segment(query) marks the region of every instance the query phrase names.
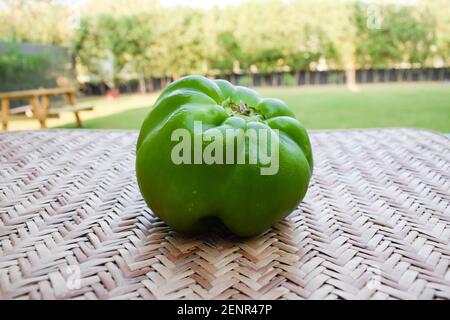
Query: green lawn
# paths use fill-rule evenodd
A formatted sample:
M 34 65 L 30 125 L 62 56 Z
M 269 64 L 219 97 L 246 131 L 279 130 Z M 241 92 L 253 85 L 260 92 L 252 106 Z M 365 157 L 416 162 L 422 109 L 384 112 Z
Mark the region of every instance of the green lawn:
M 450 132 L 450 85 L 442 83 L 416 83 L 414 84 L 376 84 L 360 86 L 359 92 L 351 92 L 342 86 L 293 87 L 279 88 L 256 88 L 263 97 L 274 97 L 282 99 L 293 109 L 297 116 L 308 129 L 404 127 L 426 128 L 444 132 Z M 150 105 L 146 107 L 132 108 L 110 115 L 91 119 L 84 122 L 87 128 L 109 128 L 138 129 L 143 120 L 150 109 Z M 74 127 L 72 124 L 64 127 Z

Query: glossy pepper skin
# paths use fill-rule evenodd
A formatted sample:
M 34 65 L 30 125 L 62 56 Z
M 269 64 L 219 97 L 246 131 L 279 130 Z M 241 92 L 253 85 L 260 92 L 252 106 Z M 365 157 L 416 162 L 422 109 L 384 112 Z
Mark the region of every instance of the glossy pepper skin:
M 142 194 L 150 209 L 176 231 L 190 234 L 205 230 L 214 219 L 218 219 L 234 234 L 245 237 L 259 234 L 293 211 L 305 195 L 313 169 L 313 162 L 311 146 L 306 130 L 284 103 L 277 99 L 266 99 L 259 97 L 255 91 L 244 87 L 234 86 L 224 80 L 211 80 L 201 76 L 187 76 L 174 82 L 163 91 L 143 123 L 136 147 L 136 168 L 137 180 Z M 172 132 L 179 128 L 185 128 L 194 136 L 194 121 L 202 121 L 202 134 L 209 130 L 223 130 L 227 128 L 239 128 L 245 130 L 251 127 L 271 131 L 278 128 L 279 148 L 279 169 L 275 175 L 261 175 L 260 164 L 174 164 L 171 155 L 172 150 L 178 142 L 171 139 Z M 246 113 L 232 112 L 230 105 L 246 106 Z

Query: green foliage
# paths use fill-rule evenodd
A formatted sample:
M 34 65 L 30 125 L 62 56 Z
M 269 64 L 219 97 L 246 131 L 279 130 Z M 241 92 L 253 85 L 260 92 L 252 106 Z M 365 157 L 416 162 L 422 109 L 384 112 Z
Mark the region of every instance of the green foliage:
M 29 83 L 34 83 L 34 79 L 40 79 L 45 82 L 46 70 L 49 64 L 48 56 L 42 55 L 29 55 L 22 53 L 18 47 L 14 45 L 8 45 L 0 55 L 0 74 L 2 81 L 0 88 L 1 91 L 14 90 L 18 83 L 19 85 L 32 87 L 33 85 Z M 29 76 L 33 74 L 33 78 Z
M 86 75 L 105 81 L 113 86 L 126 77 L 175 77 L 195 73 L 209 75 L 249 72 L 269 73 L 277 71 L 312 70 L 324 62 L 330 69 L 389 67 L 404 65 L 430 66 L 439 59 L 448 65 L 450 42 L 450 27 L 449 4 L 447 0 L 418 1 L 411 5 L 390 2 L 350 0 L 346 1 L 324 0 L 309 1 L 297 0 L 271 0 L 249 1 L 220 8 L 202 9 L 186 7 L 162 7 L 152 0 L 87 1 L 90 12 L 85 12 L 79 28 L 74 32 L 67 31 L 67 13 L 61 5 L 49 0 L 25 1 L 7 0 L 13 4 L 0 12 L 0 39 L 71 45 L 76 56 L 79 75 Z M 373 14 L 371 7 L 376 9 L 380 25 L 374 28 L 367 25 Z
M 329 74 L 329 78 L 328 81 L 329 83 L 333 83 L 337 84 L 339 81 L 339 74 L 335 72 L 333 72 Z
M 296 78 L 292 74 L 286 73 L 282 75 L 282 84 L 285 86 L 292 86 L 296 84 Z
M 68 34 L 68 13 L 65 6 L 56 3 L 56 1 L 44 0 L 22 1 L 24 0 L 2 0 L 0 3 L 0 40 L 7 41 L 17 41 L 30 42 L 44 44 L 67 44 Z
M 115 16 L 103 14 L 93 19 L 85 17 L 80 24 L 80 30 L 74 40 L 74 47 L 78 55 L 79 62 L 88 69 L 88 71 L 99 76 L 113 87 L 120 80 L 119 73 L 126 65 L 132 61 L 136 52 L 139 52 L 139 42 L 140 34 L 136 34 L 135 23 L 137 17 L 129 16 Z M 102 60 L 110 61 L 108 66 L 100 64 Z
M 384 67 L 401 63 L 405 63 L 425 65 L 431 56 L 431 48 L 435 40 L 435 33 L 436 27 L 433 15 L 427 10 L 418 11 L 414 7 L 394 5 L 390 4 L 381 7 L 381 23 L 380 28 L 367 28 L 367 4 L 359 3 L 356 7 L 355 15 L 358 32 L 358 38 L 356 54 L 361 65 L 375 67 Z
M 225 73 L 229 73 L 233 72 L 233 68 L 236 61 L 243 61 L 244 56 L 238 40 L 232 31 L 222 31 L 217 36 L 217 41 L 218 51 L 217 55 L 213 58 L 212 67 L 220 70 Z
M 240 76 L 238 79 L 238 85 L 243 86 L 250 86 L 251 84 L 251 78 L 249 76 L 245 75 L 246 76 Z
M 17 77 L 24 73 L 31 72 L 35 72 L 46 60 L 45 56 L 33 56 L 25 55 L 15 46 L 9 46 L 4 53 L 0 54 L 0 74 L 9 77 L 15 76 Z

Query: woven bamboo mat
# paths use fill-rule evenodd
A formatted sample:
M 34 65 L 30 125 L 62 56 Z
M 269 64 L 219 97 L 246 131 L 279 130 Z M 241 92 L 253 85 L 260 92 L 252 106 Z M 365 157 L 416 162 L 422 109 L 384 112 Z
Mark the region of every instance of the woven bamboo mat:
M 401 129 L 318 132 L 311 134 L 315 156 L 315 173 L 307 196 L 297 211 L 260 237 L 244 240 L 236 239 L 222 230 L 194 237 L 183 237 L 173 232 L 150 212 L 141 198 L 134 176 L 134 149 L 137 133 L 126 131 L 43 131 L 0 134 L 0 299 L 109 299 L 202 299 L 297 299 L 301 298 L 320 299 L 450 299 L 450 138 L 426 131 Z

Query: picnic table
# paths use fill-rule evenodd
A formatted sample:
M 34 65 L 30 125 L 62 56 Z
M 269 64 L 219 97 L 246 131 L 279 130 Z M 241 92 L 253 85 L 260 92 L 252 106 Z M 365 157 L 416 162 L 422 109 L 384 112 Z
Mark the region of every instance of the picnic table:
M 46 128 L 46 121 L 48 117 L 56 116 L 63 112 L 73 112 L 75 116 L 77 125 L 78 127 L 82 127 L 82 122 L 79 113 L 81 111 L 93 110 L 93 106 L 76 105 L 76 89 L 72 87 L 66 87 L 64 88 L 54 88 L 29 90 L 6 92 L 0 92 L 0 99 L 2 103 L 1 117 L 3 129 L 6 130 L 8 126 L 9 115 L 16 115 L 20 113 L 25 113 L 30 115 L 38 120 L 42 128 Z M 64 95 L 69 105 L 59 108 L 49 108 L 50 96 Z M 30 105 L 11 109 L 10 106 L 10 99 L 28 99 Z
M 48 130 L 0 133 L 0 271 L 0 299 L 241 299 L 450 299 L 450 137 L 429 131 L 406 129 L 317 131 L 311 133 L 315 162 L 314 174 L 306 198 L 291 215 L 260 236 L 247 239 L 238 239 L 218 227 L 205 234 L 189 237 L 175 233 L 149 210 L 140 194 L 135 178 L 135 146 L 138 133 L 134 131 L 106 131 Z M 77 273 L 80 279 L 78 286 L 69 285 Z

